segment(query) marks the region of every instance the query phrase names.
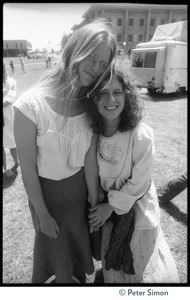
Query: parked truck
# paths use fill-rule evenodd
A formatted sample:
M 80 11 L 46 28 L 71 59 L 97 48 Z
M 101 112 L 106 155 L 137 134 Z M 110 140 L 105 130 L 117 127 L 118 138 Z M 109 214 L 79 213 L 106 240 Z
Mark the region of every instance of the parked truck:
M 132 67 L 132 71 L 137 81 L 138 86 L 147 88 L 148 93 L 152 94 L 158 92 L 165 94 L 174 92 L 177 97 L 187 90 L 187 21 L 181 21 L 157 26 L 157 28 L 153 37 L 149 42 L 137 44 L 136 49 L 131 50 Z

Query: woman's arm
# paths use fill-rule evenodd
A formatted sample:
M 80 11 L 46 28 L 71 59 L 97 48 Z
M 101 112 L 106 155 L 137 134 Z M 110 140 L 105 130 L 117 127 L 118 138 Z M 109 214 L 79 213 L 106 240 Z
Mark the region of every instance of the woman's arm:
M 54 218 L 51 217 L 47 209 L 44 201 L 40 184 L 37 172 L 37 157 L 36 134 L 36 125 L 15 107 L 14 130 L 15 139 L 17 147 L 18 154 L 21 167 L 24 186 L 29 199 L 34 207 L 36 213 L 39 219 L 41 231 L 47 235 L 52 238 L 57 238 L 59 231 L 58 226 Z
M 89 197 L 89 202 L 91 206 L 92 207 L 93 207 L 97 204 L 98 200 L 98 191 L 99 179 L 98 174 L 97 155 L 97 136 L 95 135 L 93 135 L 90 147 L 85 157 L 85 166 L 84 164 L 85 177 L 87 185 Z
M 91 206 L 89 218 L 89 222 L 91 227 L 89 232 L 97 231 L 99 227 L 101 227 L 102 226 L 113 211 L 113 207 L 110 206 L 109 203 L 104 203 L 97 205 L 98 203 L 99 191 L 99 178 L 98 174 L 97 153 L 97 136 L 93 134 L 91 145 L 86 155 L 85 162 L 85 175 L 88 189 L 89 197 L 89 201 Z M 100 199 L 102 202 L 103 198 L 102 194 L 100 195 L 102 199 Z
M 12 105 L 12 103 L 6 100 L 3 100 L 3 108 L 7 107 L 8 106 Z
M 90 147 L 85 157 L 85 163 L 84 167 L 85 177 L 87 185 L 88 193 L 88 200 L 90 204 L 91 208 L 95 207 L 98 201 L 98 196 L 99 178 L 98 174 L 97 155 L 97 135 L 93 135 Z M 96 231 L 99 229 L 96 225 L 90 226 L 90 232 Z
M 115 212 L 118 214 L 123 214 L 128 212 L 137 200 L 141 198 L 145 195 L 149 188 L 151 183 L 151 177 L 153 161 L 155 150 L 153 131 L 150 127 L 145 127 L 135 133 L 133 141 L 133 146 L 132 169 L 131 176 L 121 188 L 119 191 L 115 190 L 110 190 L 108 194 L 108 200 L 110 205 L 114 207 Z

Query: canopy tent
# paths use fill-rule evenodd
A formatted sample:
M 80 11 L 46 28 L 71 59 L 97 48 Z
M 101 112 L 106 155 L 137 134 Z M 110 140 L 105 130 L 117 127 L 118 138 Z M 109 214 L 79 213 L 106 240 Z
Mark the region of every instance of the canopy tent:
M 28 50 L 27 53 L 30 54 L 34 54 L 36 52 L 33 50 Z
M 187 21 L 179 21 L 181 22 L 170 23 L 162 25 L 158 25 L 154 34 L 151 40 L 151 42 L 154 41 L 173 40 L 185 42 L 187 42 Z

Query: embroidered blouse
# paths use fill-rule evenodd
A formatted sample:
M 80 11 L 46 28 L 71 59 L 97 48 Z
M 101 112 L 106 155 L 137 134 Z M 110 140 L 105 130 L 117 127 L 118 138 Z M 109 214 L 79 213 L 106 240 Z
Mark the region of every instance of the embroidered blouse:
M 84 164 L 85 155 L 90 145 L 92 136 L 92 131 L 90 128 L 90 123 L 86 113 L 72 117 L 68 117 L 65 124 L 63 116 L 53 111 L 42 95 L 40 95 L 34 92 L 25 92 L 16 102 L 14 106 L 18 108 L 23 114 L 36 124 L 37 129 L 37 164 L 39 176 L 55 180 L 60 180 L 71 176 L 78 172 Z

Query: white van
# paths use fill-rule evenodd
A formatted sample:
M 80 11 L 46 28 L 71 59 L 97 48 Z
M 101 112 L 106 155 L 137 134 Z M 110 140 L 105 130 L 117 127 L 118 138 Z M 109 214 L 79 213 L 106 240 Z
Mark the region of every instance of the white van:
M 187 38 L 185 34 L 187 27 L 186 21 L 185 21 L 158 26 L 151 41 L 146 43 L 141 43 L 136 46 L 136 49 L 132 49 L 131 55 L 132 63 L 132 71 L 138 83 L 138 87 L 146 87 L 149 93 L 153 93 L 158 92 L 167 94 L 168 93 L 175 93 L 175 95 L 181 95 L 183 91 L 187 91 Z

